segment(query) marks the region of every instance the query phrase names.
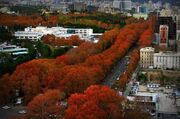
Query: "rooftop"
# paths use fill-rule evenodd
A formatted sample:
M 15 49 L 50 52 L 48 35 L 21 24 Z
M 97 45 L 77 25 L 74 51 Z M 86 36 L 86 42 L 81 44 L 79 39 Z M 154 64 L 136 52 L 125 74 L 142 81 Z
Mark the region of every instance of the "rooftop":
M 173 97 L 170 96 L 172 95 L 160 93 L 158 95 L 158 106 L 156 107 L 158 107 L 157 111 L 161 113 L 174 114 L 178 113 L 177 112 L 177 109 L 175 103 L 175 101 Z
M 154 53 L 155 56 L 159 55 L 168 56 L 166 55 L 170 56 L 168 55 L 176 56 L 180 56 L 180 52 L 176 53 L 178 52 L 174 52 L 168 51 L 166 52 L 164 52 Z
M 142 48 L 140 49 L 141 53 L 143 51 L 153 51 L 153 53 L 155 49 L 152 47 L 144 47 L 146 48 Z

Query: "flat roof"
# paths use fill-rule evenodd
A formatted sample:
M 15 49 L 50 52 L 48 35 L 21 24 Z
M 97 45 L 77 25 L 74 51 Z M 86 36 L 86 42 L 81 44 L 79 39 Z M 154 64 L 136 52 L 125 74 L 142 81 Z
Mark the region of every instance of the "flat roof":
M 159 95 L 156 93 L 144 92 L 137 92 L 136 96 L 144 96 L 151 97 Z
M 143 47 L 145 48 L 141 48 L 140 51 L 152 51 L 156 50 L 152 47 Z

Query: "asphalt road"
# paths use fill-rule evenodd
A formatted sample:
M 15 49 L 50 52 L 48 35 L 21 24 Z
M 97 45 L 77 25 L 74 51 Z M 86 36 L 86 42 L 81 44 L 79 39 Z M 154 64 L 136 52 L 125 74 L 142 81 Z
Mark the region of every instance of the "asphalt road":
M 132 52 L 136 47 L 136 45 L 132 46 L 123 58 L 121 58 L 113 68 L 111 71 L 112 72 L 108 74 L 105 79 L 103 83 L 102 84 L 107 86 L 111 88 L 112 88 L 112 86 L 116 83 L 117 77 L 118 79 L 123 72 L 124 74 L 124 72 L 126 69 L 128 64 L 126 63 L 129 63 L 130 57 L 130 56 Z
M 22 110 L 25 110 L 25 107 L 20 105 L 15 106 L 9 105 L 7 105 L 11 108 L 7 109 L 4 109 L 2 108 L 3 106 L 0 107 L 0 119 L 9 119 L 13 117 L 17 117 L 25 115 L 23 114 L 19 114 L 18 112 Z
M 129 63 L 129 58 L 127 54 L 125 57 L 121 58 L 111 71 L 112 72 L 108 74 L 103 83 L 103 85 L 105 85 L 111 88 L 116 81 L 118 77 L 119 79 L 119 77 L 125 70 L 127 66 L 128 61 Z

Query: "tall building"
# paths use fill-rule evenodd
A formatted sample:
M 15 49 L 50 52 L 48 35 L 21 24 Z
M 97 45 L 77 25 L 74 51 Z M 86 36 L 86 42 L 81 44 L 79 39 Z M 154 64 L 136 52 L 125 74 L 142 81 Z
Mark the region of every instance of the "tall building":
M 87 7 L 87 5 L 83 2 L 75 2 L 71 4 L 70 4 L 69 8 L 71 11 L 75 11 L 79 12 L 86 11 Z
M 123 10 L 131 10 L 132 8 L 132 4 L 131 0 L 123 0 Z
M 121 11 L 125 11 L 133 9 L 132 8 L 132 4 L 131 0 L 114 0 L 113 3 L 113 8 L 118 9 Z
M 161 46 L 163 42 L 167 40 L 167 47 L 171 49 L 175 49 L 176 41 L 176 23 L 174 22 L 172 17 L 166 17 L 162 16 L 164 17 L 158 17 L 157 20 L 155 29 L 155 33 L 159 33 L 160 38 L 163 37 L 167 39 L 158 39 L 161 41 L 159 43 L 162 43 L 160 44 Z M 165 29 L 167 30 L 162 30 Z M 160 40 L 164 40 L 162 41 Z M 169 38 L 166 38 L 167 37 Z
M 153 57 L 155 50 L 154 48 L 150 47 L 144 47 L 146 48 L 141 48 L 140 51 L 140 64 L 141 68 L 148 68 L 152 66 L 153 66 Z

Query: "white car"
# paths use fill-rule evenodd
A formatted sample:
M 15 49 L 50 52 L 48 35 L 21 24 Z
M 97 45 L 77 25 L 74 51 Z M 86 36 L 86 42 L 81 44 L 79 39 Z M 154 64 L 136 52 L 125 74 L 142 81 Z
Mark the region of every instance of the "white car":
M 118 81 L 119 80 L 119 76 L 116 80 Z
M 7 109 L 11 108 L 10 107 L 6 105 L 1 108 L 8 110 Z
M 16 104 L 21 104 L 22 102 L 22 98 L 17 98 Z
M 22 114 L 26 114 L 27 113 L 26 110 L 21 110 L 17 113 Z

